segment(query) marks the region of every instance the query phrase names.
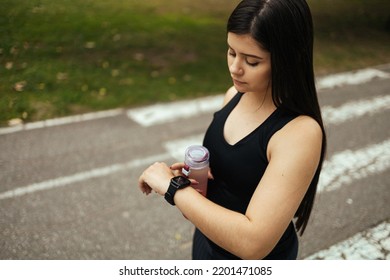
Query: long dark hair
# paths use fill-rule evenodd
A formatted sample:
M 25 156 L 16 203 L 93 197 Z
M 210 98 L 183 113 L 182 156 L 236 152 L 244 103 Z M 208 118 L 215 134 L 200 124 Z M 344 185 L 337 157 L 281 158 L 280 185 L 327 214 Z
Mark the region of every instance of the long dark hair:
M 243 35 L 248 34 L 259 43 L 260 47 L 270 52 L 271 56 L 272 82 L 272 97 L 276 106 L 300 115 L 308 115 L 317 121 L 323 132 L 322 148 L 320 162 L 313 179 L 295 215 L 296 219 L 295 225 L 298 232 L 302 235 L 307 225 L 313 205 L 326 148 L 326 137 L 316 90 L 313 66 L 313 24 L 310 10 L 305 0 L 242 0 L 232 13 L 227 23 L 227 32 Z

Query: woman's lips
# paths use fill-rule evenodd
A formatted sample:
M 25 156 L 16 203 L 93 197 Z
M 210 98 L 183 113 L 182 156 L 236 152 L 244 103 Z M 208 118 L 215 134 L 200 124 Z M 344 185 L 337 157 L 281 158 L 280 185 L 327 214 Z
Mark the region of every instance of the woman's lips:
M 239 85 L 243 85 L 247 83 L 234 79 L 233 80 L 234 84 Z

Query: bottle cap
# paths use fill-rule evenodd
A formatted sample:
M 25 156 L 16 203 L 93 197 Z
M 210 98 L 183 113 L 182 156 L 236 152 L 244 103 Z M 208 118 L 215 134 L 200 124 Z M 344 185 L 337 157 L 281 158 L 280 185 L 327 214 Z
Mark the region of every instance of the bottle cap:
M 192 145 L 187 148 L 185 152 L 185 164 L 189 166 L 190 168 L 199 169 L 204 167 L 208 165 L 209 163 L 209 152 L 207 148 L 203 146 L 199 145 Z

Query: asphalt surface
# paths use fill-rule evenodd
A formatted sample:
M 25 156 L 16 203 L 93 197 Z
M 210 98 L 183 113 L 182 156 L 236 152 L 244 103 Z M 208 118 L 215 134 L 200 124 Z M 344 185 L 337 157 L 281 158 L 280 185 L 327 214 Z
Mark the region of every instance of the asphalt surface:
M 147 165 L 157 160 L 172 163 L 176 161 L 167 151 L 165 143 L 170 143 L 196 135 L 202 135 L 212 118 L 212 112 L 202 113 L 185 120 L 181 119 L 145 127 L 130 119 L 125 110 L 118 115 L 85 121 L 0 134 L 0 259 L 190 259 L 193 227 L 176 208 L 169 205 L 160 197 L 156 195 L 146 197 L 138 190 L 137 179 Z M 390 208 L 389 169 L 387 165 L 378 171 L 367 168 L 365 173 L 344 174 L 337 189 L 323 191 L 318 194 L 312 217 L 306 232 L 300 240 L 300 259 L 305 258 L 378 224 L 390 221 Z M 384 143 L 390 139 L 389 106 L 385 109 L 327 124 L 328 144 L 327 160 L 331 161 L 333 156 L 349 150 L 354 154 L 378 143 Z M 337 108 L 355 101 L 390 95 L 390 78 L 373 80 L 360 84 L 320 90 L 319 94 L 321 106 Z M 363 153 L 363 157 L 354 160 L 359 163 L 370 155 Z M 390 67 L 382 67 L 381 71 L 390 73 Z M 374 166 L 375 162 L 368 162 L 365 166 Z

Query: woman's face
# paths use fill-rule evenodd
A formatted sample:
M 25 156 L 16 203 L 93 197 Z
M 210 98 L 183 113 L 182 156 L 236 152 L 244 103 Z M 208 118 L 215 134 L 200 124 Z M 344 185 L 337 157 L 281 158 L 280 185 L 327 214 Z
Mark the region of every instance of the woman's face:
M 228 47 L 227 60 L 229 69 L 235 88 L 241 92 L 251 92 L 264 94 L 267 90 L 271 90 L 271 58 L 269 52 L 259 47 L 258 43 L 249 35 L 239 35 L 229 32 L 227 38 Z

